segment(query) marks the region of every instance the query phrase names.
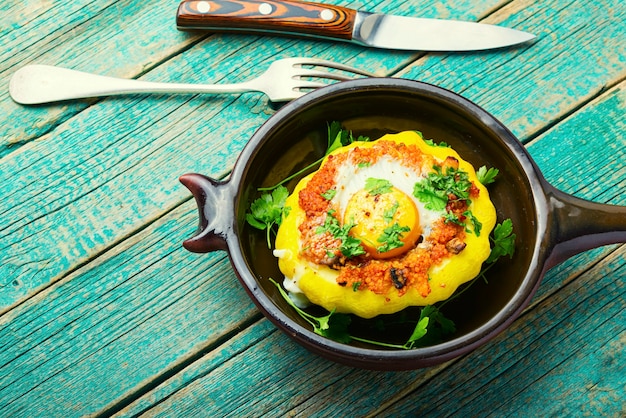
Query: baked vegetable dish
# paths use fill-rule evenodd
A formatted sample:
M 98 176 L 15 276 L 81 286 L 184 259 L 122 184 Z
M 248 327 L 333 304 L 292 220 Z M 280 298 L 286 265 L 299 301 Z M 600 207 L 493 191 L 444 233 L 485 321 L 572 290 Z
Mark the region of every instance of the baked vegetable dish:
M 510 218 L 496 225 L 496 211 L 486 188 L 498 175 L 498 169 L 481 167 L 477 170 L 446 144 L 425 140 L 420 132 L 409 131 L 385 135 L 374 141 L 364 137 L 355 138 L 335 121 L 328 128 L 328 148 L 324 157 L 272 187 L 259 189 L 261 196 L 252 202 L 245 219 L 253 227 L 266 231 L 267 243 L 276 258 L 283 277 L 282 284 L 269 277 L 284 299 L 319 334 L 343 343 L 354 341 L 392 348 L 409 349 L 438 342 L 455 332 L 455 323 L 444 316 L 441 308 L 464 291 L 456 289 L 465 283 L 469 285 L 480 278 L 503 256 L 513 257 L 516 238 Z M 379 336 L 374 338 L 355 335 L 352 329 L 354 316 L 359 317 L 356 334 L 360 334 L 364 321 L 374 321 L 365 326 Z M 386 330 L 399 324 L 407 324 L 412 331 L 405 336 Z M 291 193 L 282 185 L 303 175 Z M 419 307 L 419 315 L 407 311 L 408 307 Z M 319 316 L 321 306 L 327 313 Z
M 319 169 L 301 180 L 284 204 L 289 210 L 282 220 L 276 237 L 274 254 L 279 258 L 279 268 L 285 276 L 284 287 L 295 297 L 340 313 L 352 313 L 364 318 L 397 312 L 409 306 L 425 306 L 447 299 L 462 284 L 476 277 L 490 253 L 489 234 L 495 225 L 496 215 L 487 190 L 478 180 L 474 168 L 450 148 L 427 143 L 418 132 L 409 131 L 386 135 L 373 142 L 355 142 L 335 150 L 325 157 Z

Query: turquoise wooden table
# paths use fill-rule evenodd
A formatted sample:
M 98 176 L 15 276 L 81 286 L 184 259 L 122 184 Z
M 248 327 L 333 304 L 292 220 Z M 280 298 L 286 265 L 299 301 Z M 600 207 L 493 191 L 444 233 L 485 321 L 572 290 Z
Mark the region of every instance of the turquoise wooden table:
M 275 59 L 293 56 L 321 57 L 366 69 L 376 74 L 431 82 L 466 96 L 495 115 L 521 139 L 549 181 L 563 191 L 598 202 L 626 205 L 626 2 L 613 0 L 567 1 L 563 0 L 329 1 L 334 4 L 400 14 L 463 19 L 504 25 L 537 34 L 537 42 L 516 48 L 474 53 L 422 53 L 392 52 L 330 42 L 251 35 L 190 34 L 175 30 L 176 0 L 25 1 L 5 0 L 0 5 L 0 187 L 3 193 L 0 208 L 0 417 L 136 416 L 625 416 L 626 408 L 626 245 L 614 245 L 583 253 L 550 270 L 529 307 L 516 322 L 494 340 L 470 354 L 435 367 L 407 372 L 375 372 L 341 366 L 309 353 L 289 339 L 259 313 L 238 282 L 223 251 L 200 256 L 183 250 L 180 243 L 194 232 L 197 222 L 196 204 L 177 178 L 183 173 L 198 172 L 225 179 L 249 136 L 275 112 L 262 94 L 225 95 L 133 96 L 73 101 L 41 106 L 19 106 L 8 97 L 8 80 L 17 69 L 29 63 L 51 64 L 102 74 L 153 81 L 236 82 L 258 75 Z

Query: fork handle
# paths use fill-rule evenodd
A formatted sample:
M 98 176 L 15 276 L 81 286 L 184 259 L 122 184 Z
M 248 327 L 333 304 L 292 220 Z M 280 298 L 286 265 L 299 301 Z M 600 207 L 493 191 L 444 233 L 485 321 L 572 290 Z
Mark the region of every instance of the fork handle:
M 356 10 L 333 5 L 297 1 L 253 0 L 184 0 L 180 3 L 177 13 L 177 26 L 179 30 L 207 29 L 219 31 L 262 32 L 280 33 L 292 35 L 307 35 L 317 37 L 345 40 L 351 40 L 357 14 Z
M 125 79 L 99 75 L 48 65 L 27 65 L 15 72 L 11 79 L 9 87 L 10 94 L 14 101 L 21 104 L 41 104 L 73 99 L 120 95 L 134 93 L 239 93 L 251 91 L 262 91 L 255 87 L 254 79 L 247 82 L 232 84 L 196 84 L 151 82 L 132 79 Z

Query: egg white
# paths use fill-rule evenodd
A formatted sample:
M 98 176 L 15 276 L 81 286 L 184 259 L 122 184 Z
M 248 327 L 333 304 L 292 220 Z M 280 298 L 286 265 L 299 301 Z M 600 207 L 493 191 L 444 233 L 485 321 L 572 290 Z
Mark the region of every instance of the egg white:
M 368 178 L 386 179 L 396 188 L 411 198 L 415 204 L 419 214 L 419 222 L 424 238 L 428 237 L 432 229 L 432 224 L 444 215 L 442 211 L 434 211 L 426 208 L 413 194 L 415 184 L 421 181 L 426 177 L 429 170 L 425 167 L 408 167 L 395 158 L 385 155 L 372 164 L 364 166 L 354 165 L 348 158 L 337 170 L 335 181 L 336 192 L 330 203 L 337 211 L 343 219 L 348 202 L 354 194 L 364 189 Z

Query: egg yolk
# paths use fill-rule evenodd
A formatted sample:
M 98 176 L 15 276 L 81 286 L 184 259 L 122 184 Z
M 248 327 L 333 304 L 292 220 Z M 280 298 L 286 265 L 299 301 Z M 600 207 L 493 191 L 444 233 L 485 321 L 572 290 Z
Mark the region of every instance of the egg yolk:
M 374 194 L 364 189 L 357 192 L 350 198 L 346 206 L 343 219 L 344 224 L 355 224 L 350 232 L 352 236 L 361 240 L 363 248 L 372 258 L 381 259 L 396 257 L 413 248 L 421 233 L 418 210 L 413 200 L 404 193 L 393 186 L 388 192 L 378 194 Z

